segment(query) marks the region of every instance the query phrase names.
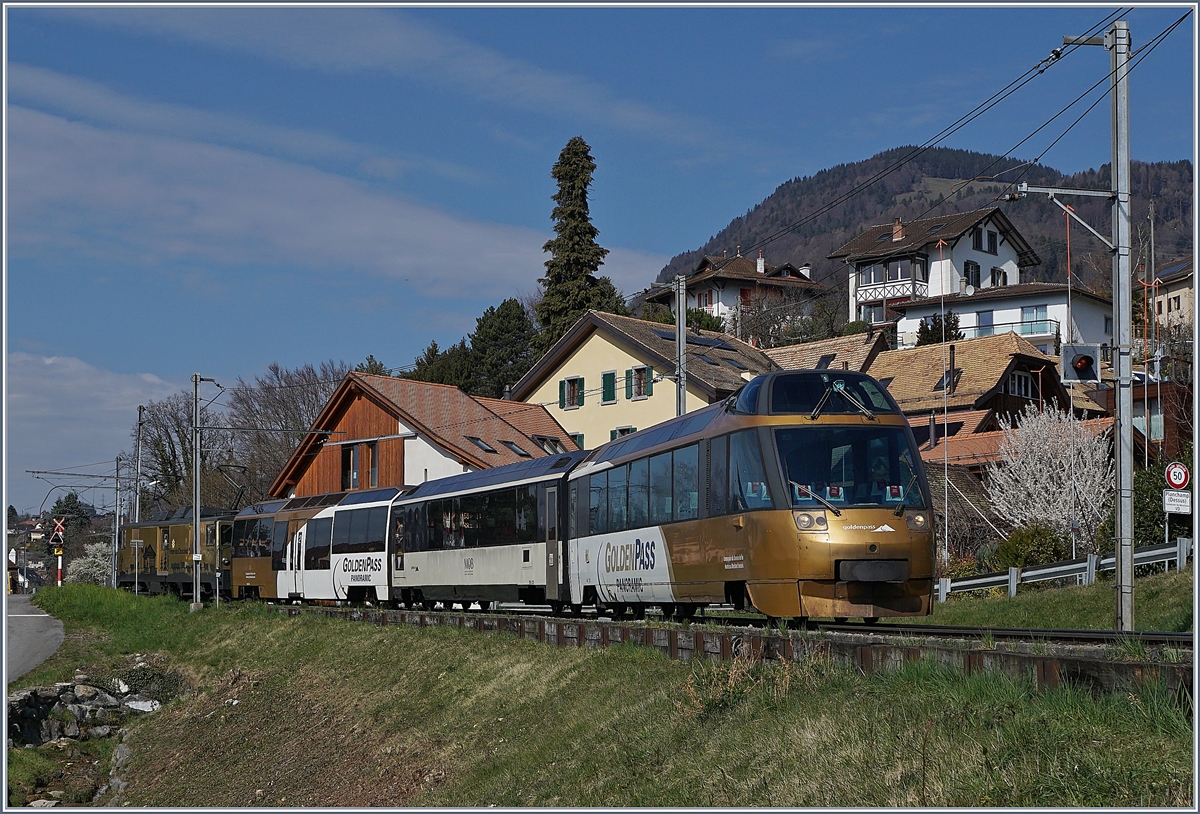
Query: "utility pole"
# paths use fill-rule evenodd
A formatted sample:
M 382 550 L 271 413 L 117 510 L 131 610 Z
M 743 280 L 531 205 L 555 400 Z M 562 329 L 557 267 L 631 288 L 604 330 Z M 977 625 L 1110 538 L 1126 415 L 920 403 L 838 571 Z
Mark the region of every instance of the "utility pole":
M 686 299 L 686 278 L 682 275 L 678 275 L 675 279 L 676 287 L 676 342 L 677 364 L 676 374 L 677 396 L 676 412 L 678 417 L 686 413 L 686 320 L 687 316 Z
M 140 485 L 141 455 L 141 442 L 142 428 L 144 421 L 144 413 L 145 407 L 139 404 L 138 411 L 139 416 L 136 433 L 135 452 L 135 478 L 134 517 L 133 522 L 140 522 Z
M 114 481 L 115 493 L 114 528 L 111 549 L 111 581 L 113 589 L 117 587 L 118 546 L 121 512 L 121 496 L 119 484 L 119 470 L 121 457 L 117 456 L 115 460 L 115 476 Z
M 1114 343 L 1113 364 L 1117 390 L 1115 402 L 1115 451 L 1116 499 L 1114 530 L 1117 542 L 1115 627 L 1120 631 L 1133 631 L 1133 451 L 1132 346 L 1130 169 L 1128 64 L 1130 49 L 1130 37 L 1127 21 L 1115 21 L 1103 37 L 1063 37 L 1063 45 L 1103 46 L 1110 51 L 1111 67 L 1112 143 L 1112 191 L 1036 187 L 1025 183 L 1019 184 L 1017 193 L 1004 196 L 1006 200 L 1020 199 L 1030 192 L 1047 193 L 1051 200 L 1110 249 L 1112 254 Z M 1112 202 L 1112 240 L 1107 239 L 1055 197 L 1063 194 L 1108 197 Z
M 193 386 L 192 469 L 193 491 L 193 509 L 192 514 L 193 536 L 192 566 L 193 574 L 193 589 L 191 609 L 193 613 L 201 607 L 200 594 L 200 570 L 201 552 L 200 529 L 200 465 L 201 429 L 199 391 L 202 378 L 198 372 L 192 376 Z

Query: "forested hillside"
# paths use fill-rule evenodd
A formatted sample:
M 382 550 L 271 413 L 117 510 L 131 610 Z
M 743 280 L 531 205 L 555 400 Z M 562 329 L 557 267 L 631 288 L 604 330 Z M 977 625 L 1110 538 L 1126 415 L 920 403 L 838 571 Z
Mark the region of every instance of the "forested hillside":
M 1036 185 L 1107 190 L 1110 183 L 1109 166 L 1068 176 L 1048 167 L 971 151 L 945 148 L 931 149 L 892 171 L 887 170 L 917 148 L 900 146 L 861 162 L 841 165 L 787 182 L 743 216 L 737 218 L 698 249 L 675 256 L 656 278 L 660 282 L 693 270 L 703 255 L 733 254 L 740 245 L 744 253 L 755 244 L 801 221 L 800 226 L 762 247 L 768 263 L 812 263 L 814 279 L 822 280 L 842 268 L 841 262 L 827 260 L 825 256 L 871 225 L 891 222 L 896 216 L 908 220 L 999 205 L 1044 261 L 1033 272 L 1033 279 L 1060 281 L 1065 279 L 1065 215 L 1044 195 L 1031 195 L 1020 201 L 996 203 L 995 199 L 1022 181 Z M 1149 252 L 1149 201 L 1154 200 L 1156 256 L 1159 264 L 1191 253 L 1193 168 L 1189 160 L 1149 164 L 1133 161 L 1132 176 L 1135 257 Z M 1076 225 L 1072 229 L 1072 266 L 1083 282 L 1097 288 L 1108 288 L 1109 259 L 1101 244 Z M 1110 204 L 1105 198 L 1073 197 L 1063 199 L 1102 234 L 1110 234 Z M 877 175 L 883 175 L 859 193 L 823 212 L 828 206 Z

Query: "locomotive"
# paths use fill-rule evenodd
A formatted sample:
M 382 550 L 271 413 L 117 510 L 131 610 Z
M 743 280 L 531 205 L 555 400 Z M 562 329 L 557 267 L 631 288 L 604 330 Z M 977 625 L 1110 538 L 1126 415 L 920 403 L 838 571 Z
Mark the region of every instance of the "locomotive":
M 727 400 L 585 451 L 551 456 L 430 481 L 413 488 L 371 489 L 277 500 L 251 506 L 217 527 L 229 529 L 231 596 L 272 601 L 370 602 L 426 608 L 516 602 L 579 613 L 586 605 L 606 614 L 643 616 L 651 608 L 686 619 L 708 604 L 728 604 L 779 619 L 928 615 L 933 588 L 934 540 L 929 487 L 910 427 L 886 388 L 865 374 L 847 371 L 778 371 L 756 377 Z

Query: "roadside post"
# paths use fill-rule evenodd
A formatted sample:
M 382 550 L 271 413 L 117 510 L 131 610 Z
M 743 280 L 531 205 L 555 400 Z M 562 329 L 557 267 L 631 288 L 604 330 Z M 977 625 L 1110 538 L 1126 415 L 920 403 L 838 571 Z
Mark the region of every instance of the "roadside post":
M 66 518 L 54 518 L 55 530 L 50 541 L 53 548 L 53 552 L 57 557 L 57 586 L 61 588 L 62 582 L 62 570 L 63 542 L 64 525 Z
M 1173 462 L 1166 467 L 1165 478 L 1168 488 L 1163 490 L 1164 530 L 1164 544 L 1169 545 L 1169 523 L 1171 514 L 1192 514 L 1192 493 L 1186 489 L 1190 482 L 1190 472 L 1187 466 L 1180 462 Z M 1185 563 L 1182 559 L 1176 562 L 1178 570 L 1183 570 Z

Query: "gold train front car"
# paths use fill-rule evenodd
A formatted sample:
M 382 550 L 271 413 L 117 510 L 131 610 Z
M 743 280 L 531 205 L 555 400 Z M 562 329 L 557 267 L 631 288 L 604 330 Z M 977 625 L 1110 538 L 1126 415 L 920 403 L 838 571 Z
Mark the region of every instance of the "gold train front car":
M 755 378 L 733 399 L 602 447 L 570 476 L 568 515 L 572 524 L 569 568 L 573 603 L 694 606 L 726 602 L 777 617 L 877 617 L 928 614 L 933 587 L 934 543 L 928 485 L 908 422 L 882 385 L 862 373 L 817 370 L 774 373 Z

